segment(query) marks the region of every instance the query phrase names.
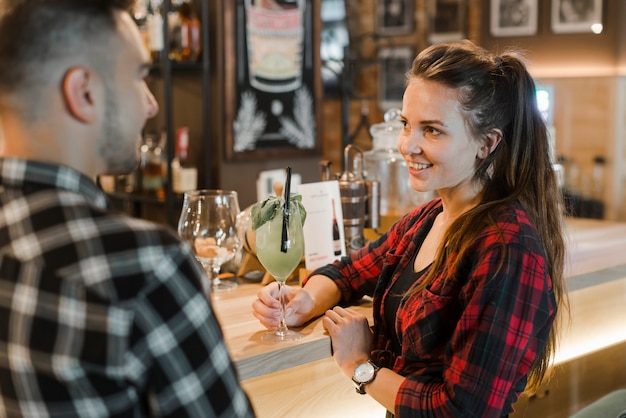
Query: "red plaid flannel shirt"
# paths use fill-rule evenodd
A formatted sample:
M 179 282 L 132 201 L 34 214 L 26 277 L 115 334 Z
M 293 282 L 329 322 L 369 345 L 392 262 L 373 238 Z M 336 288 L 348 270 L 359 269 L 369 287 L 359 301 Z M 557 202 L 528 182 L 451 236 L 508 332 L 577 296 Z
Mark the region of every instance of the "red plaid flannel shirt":
M 483 231 L 454 271 L 441 271 L 427 288 L 403 299 L 397 313 L 394 327 L 403 346 L 399 357 L 390 351 L 391 337 L 382 317 L 387 292 L 410 262 L 427 234 L 435 217 L 442 209 L 440 200 L 436 199 L 410 213 L 397 222 L 386 234 L 357 253 L 315 271 L 333 279 L 340 288 L 345 304 L 370 294 L 374 299 L 374 340 L 372 350 L 372 360 L 406 377 L 397 394 L 394 414 L 399 417 L 501 417 L 513 411 L 512 405 L 525 387 L 529 370 L 546 344 L 557 308 L 551 280 L 547 272 L 544 250 L 535 228 L 524 209 L 516 204 L 500 209 L 497 214 L 497 227 L 488 227 Z

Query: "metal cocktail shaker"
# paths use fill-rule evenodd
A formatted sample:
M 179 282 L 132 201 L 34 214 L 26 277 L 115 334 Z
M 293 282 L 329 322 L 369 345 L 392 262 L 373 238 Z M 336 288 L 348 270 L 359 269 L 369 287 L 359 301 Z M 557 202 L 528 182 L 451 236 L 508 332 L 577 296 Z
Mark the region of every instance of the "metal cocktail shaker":
M 352 151 L 357 152 L 361 151 L 352 145 L 347 145 L 344 150 L 344 172 L 339 176 L 338 180 L 340 192 L 343 217 L 344 233 L 344 238 L 346 246 L 346 250 L 348 254 L 362 248 L 365 244 L 363 232 L 365 224 L 366 196 L 367 192 L 365 182 L 360 174 L 356 174 L 349 170 L 351 160 L 350 155 Z
M 338 178 L 342 206 L 345 242 L 347 252 L 350 253 L 358 250 L 365 246 L 364 227 L 375 228 L 379 227 L 380 185 L 379 180 L 363 180 L 363 152 L 353 145 L 347 145 L 344 150 L 344 171 Z

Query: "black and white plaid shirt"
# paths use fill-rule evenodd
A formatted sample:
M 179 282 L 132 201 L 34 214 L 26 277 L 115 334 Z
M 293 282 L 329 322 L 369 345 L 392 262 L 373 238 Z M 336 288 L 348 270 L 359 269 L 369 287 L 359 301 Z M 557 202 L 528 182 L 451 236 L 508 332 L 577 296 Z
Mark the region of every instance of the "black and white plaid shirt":
M 203 273 L 188 247 L 167 228 L 107 211 L 106 197 L 92 181 L 70 168 L 6 158 L 0 160 L 0 417 L 144 417 L 148 416 L 189 417 L 253 417 L 248 398 L 241 388 L 212 307 L 202 291 L 200 281 Z

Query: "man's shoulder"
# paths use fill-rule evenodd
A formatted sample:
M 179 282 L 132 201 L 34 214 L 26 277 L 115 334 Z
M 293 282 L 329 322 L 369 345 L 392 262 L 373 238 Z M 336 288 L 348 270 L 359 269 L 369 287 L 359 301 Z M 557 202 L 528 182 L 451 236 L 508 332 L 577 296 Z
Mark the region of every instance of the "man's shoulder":
M 152 281 L 158 276 L 182 267 L 187 269 L 193 257 L 190 247 L 182 243 L 175 230 L 169 226 L 136 218 L 92 204 L 80 194 L 47 190 L 23 198 L 21 216 L 13 222 L 0 227 L 0 246 L 3 252 L 3 258 L 9 258 L 18 263 L 31 265 L 51 278 L 62 278 L 69 282 L 82 283 L 88 287 L 99 287 L 122 284 L 127 287 L 132 283 L 140 287 Z M 0 208 L 6 219 L 16 209 L 5 206 Z M 198 275 L 190 270 L 183 273 L 187 275 Z
M 85 205 L 77 204 L 72 208 L 72 215 L 59 219 L 59 224 L 65 223 L 68 230 L 73 238 L 79 240 L 83 238 L 90 240 L 99 237 L 105 243 L 114 243 L 122 248 L 126 248 L 163 245 L 161 246 L 179 245 L 181 241 L 174 229 L 167 225 L 130 216 L 122 212 L 90 205 L 86 201 Z M 58 209 L 67 212 L 67 207 L 62 207 Z
M 131 217 L 125 214 L 106 210 L 102 210 L 99 214 L 94 214 L 94 222 L 101 226 L 103 231 L 111 229 L 114 234 L 118 231 L 139 236 L 150 244 L 161 243 L 165 245 L 180 243 L 180 239 L 174 229 L 167 225 L 143 219 Z
M 195 282 L 195 278 L 199 275 L 192 264 L 193 254 L 188 246 L 183 245 L 173 229 L 164 225 L 111 212 L 103 212 L 90 219 L 98 232 L 86 244 L 92 247 L 85 250 L 84 255 L 79 262 L 70 267 L 76 280 L 83 282 L 91 291 L 98 293 L 105 299 L 132 300 L 141 294 L 153 291 L 163 285 L 169 288 L 182 285 L 179 280 L 189 283 Z M 89 268 L 89 264 L 103 267 L 97 271 Z
M 113 212 L 103 211 L 87 221 L 92 222 L 97 231 L 94 235 L 94 239 L 98 239 L 102 246 L 102 252 L 108 256 L 122 257 L 133 254 L 143 259 L 153 259 L 155 263 L 161 261 L 165 258 L 175 258 L 179 260 L 188 256 L 189 249 L 185 247 L 174 229 L 166 225 Z

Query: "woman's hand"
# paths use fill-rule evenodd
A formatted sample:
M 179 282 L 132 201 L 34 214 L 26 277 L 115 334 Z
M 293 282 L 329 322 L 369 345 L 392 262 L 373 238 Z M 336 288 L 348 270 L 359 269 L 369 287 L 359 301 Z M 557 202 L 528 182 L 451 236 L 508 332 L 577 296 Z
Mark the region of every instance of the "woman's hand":
M 307 290 L 303 288 L 296 288 L 284 285 L 282 287 L 283 296 L 285 303 L 285 313 L 287 326 L 300 326 L 312 318 L 312 313 L 314 306 L 314 302 L 311 296 Z M 252 304 L 253 314 L 260 321 L 262 325 L 269 329 L 274 329 L 278 328 L 280 303 L 278 297 L 278 282 L 273 282 L 259 290 L 257 298 Z
M 328 310 L 322 322 L 325 329 L 331 336 L 332 346 L 335 360 L 346 376 L 351 378 L 355 367 L 359 363 L 367 361 L 369 357 L 373 335 L 368 323 L 367 317 L 349 308 L 344 308 L 337 306 L 330 310 Z

